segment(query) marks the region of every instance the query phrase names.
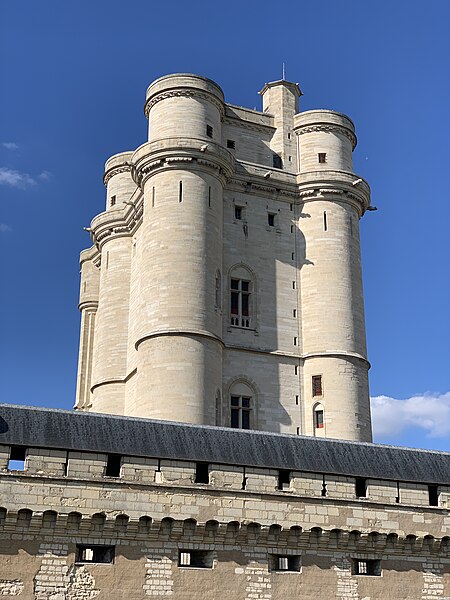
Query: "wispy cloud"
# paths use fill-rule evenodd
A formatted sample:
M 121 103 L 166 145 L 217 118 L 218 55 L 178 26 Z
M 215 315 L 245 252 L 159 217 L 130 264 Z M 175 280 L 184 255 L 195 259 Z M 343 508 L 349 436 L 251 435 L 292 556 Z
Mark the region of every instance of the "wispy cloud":
M 428 437 L 444 437 L 450 435 L 450 391 L 442 394 L 426 392 L 406 399 L 397 399 L 387 396 L 378 396 L 371 399 L 374 434 L 377 439 L 388 439 L 399 435 L 410 427 L 415 427 L 424 430 Z
M 11 231 L 11 227 L 6 224 L 2 223 L 0 223 L 0 233 L 5 233 Z
M 5 185 L 20 189 L 25 189 L 36 186 L 38 182 L 47 181 L 51 178 L 51 173 L 47 171 L 42 171 L 36 178 L 26 173 L 5 167 L 0 167 L 0 185 Z
M 18 150 L 20 145 L 14 142 L 2 142 L 1 145 L 6 149 L 12 151 Z

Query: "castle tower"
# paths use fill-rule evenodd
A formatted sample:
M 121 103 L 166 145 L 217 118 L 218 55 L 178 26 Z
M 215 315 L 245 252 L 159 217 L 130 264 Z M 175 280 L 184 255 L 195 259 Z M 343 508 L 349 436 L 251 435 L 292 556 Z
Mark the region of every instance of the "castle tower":
M 295 115 L 294 127 L 297 138 L 299 164 L 297 180 L 301 200 L 299 206 L 299 229 L 304 239 L 304 257 L 300 269 L 300 297 L 302 328 L 302 350 L 304 362 L 303 391 L 306 429 L 305 433 L 365 441 L 371 441 L 371 430 L 364 312 L 359 231 L 359 220 L 370 203 L 368 184 L 352 172 L 352 152 L 357 143 L 352 121 L 344 115 L 328 110 L 312 110 Z
M 92 220 L 90 231 L 95 246 L 82 254 L 81 308 L 82 322 L 76 409 L 158 419 L 368 441 L 371 436 L 359 239 L 359 220 L 371 203 L 368 184 L 352 171 L 352 151 L 357 142 L 352 122 L 345 116 L 329 110 L 297 112 L 301 92 L 297 84 L 283 80 L 266 84 L 262 90 L 263 112 L 226 103 L 221 88 L 208 78 L 187 74 L 174 74 L 155 80 L 147 90 L 145 112 L 149 120 L 148 141 L 132 152 L 116 154 L 105 163 L 106 210 Z
M 136 178 L 144 194 L 140 279 L 141 311 L 135 346 L 137 353 L 137 386 L 135 398 L 127 404 L 127 414 L 205 424 L 215 424 L 215 396 L 222 387 L 222 320 L 217 304 L 217 285 L 221 285 L 223 221 L 223 187 L 232 169 L 233 159 L 229 152 L 221 148 L 221 122 L 224 112 L 224 102 L 222 90 L 209 79 L 188 75 L 173 75 L 156 80 L 148 89 L 145 111 L 149 121 L 149 142 L 138 149 L 133 157 Z

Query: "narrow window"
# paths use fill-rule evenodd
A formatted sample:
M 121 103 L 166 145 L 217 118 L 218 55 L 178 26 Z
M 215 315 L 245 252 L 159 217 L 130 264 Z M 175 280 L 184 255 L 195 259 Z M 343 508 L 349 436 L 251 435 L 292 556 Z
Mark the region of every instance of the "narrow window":
M 114 563 L 115 546 L 97 545 L 81 545 L 77 544 L 76 551 L 76 562 L 81 563 Z
M 209 186 L 208 193 L 208 205 L 210 209 L 211 207 L 211 186 Z
M 179 181 L 179 202 L 181 203 L 183 199 L 183 185 L 182 181 Z
M 327 215 L 326 211 L 324 211 L 323 216 L 323 225 L 324 231 L 327 231 Z
M 287 139 L 290 140 L 291 138 L 291 133 L 288 133 L 287 135 Z
M 153 185 L 152 192 L 152 207 L 156 206 L 155 205 L 155 188 Z
M 438 491 L 438 486 L 436 485 L 428 485 L 429 505 L 432 506 L 438 506 L 439 502 L 438 503 L 439 498 Z
M 235 220 L 242 220 L 243 218 L 243 211 L 242 207 L 238 206 L 234 206 L 234 216 Z
M 297 316 L 297 309 L 293 309 L 293 318 L 296 318 Z
M 292 283 L 292 289 L 296 289 L 296 283 L 294 280 Z
M 292 162 L 292 156 L 288 156 L 288 161 L 291 162 Z
M 250 328 L 251 324 L 250 306 L 251 294 L 251 282 L 240 279 L 231 279 L 230 286 L 230 322 L 232 326 L 247 328 Z
M 205 568 L 212 568 L 213 564 L 213 555 L 211 551 L 199 550 L 183 550 L 185 549 L 179 551 L 178 567 Z
M 350 233 L 351 237 L 353 234 L 353 221 L 352 217 L 349 217 L 349 221 Z
M 274 227 L 275 225 L 275 216 L 277 216 L 273 213 L 268 213 L 268 226 L 270 227 Z
M 291 260 L 295 260 L 295 255 L 293 251 L 291 254 Z
M 276 154 L 273 154 L 273 167 L 275 168 L 282 169 L 282 160 L 280 156 Z
M 299 369 L 298 365 L 295 365 L 294 370 L 295 375 L 298 375 L 298 367 Z
M 314 425 L 315 429 L 320 429 L 324 428 L 324 410 L 320 407 L 316 407 L 314 411 Z
M 26 451 L 26 447 L 18 446 L 10 446 L 10 452 L 7 469 L 10 471 L 14 470 L 17 471 L 24 471 L 25 469 Z
M 215 305 L 216 309 L 221 309 L 222 300 L 221 279 L 221 274 L 219 270 L 216 272 L 215 281 Z
M 316 376 L 312 376 L 312 396 L 314 397 L 323 395 L 322 382 L 322 376 L 320 375 L 314 375 Z
M 116 204 L 116 196 L 114 196 L 116 195 L 112 196 L 110 201 L 110 205 L 113 206 Z
M 251 410 L 252 400 L 250 396 L 235 395 L 231 395 L 230 400 L 230 425 L 232 428 L 245 429 L 249 430 L 251 427 Z
M 209 464 L 207 463 L 196 463 L 195 482 L 195 483 L 204 484 L 209 484 Z
M 298 407 L 299 403 L 299 395 L 296 395 L 295 398 L 295 403 Z
M 120 477 L 122 457 L 121 455 L 113 454 L 108 454 L 107 459 L 107 463 L 105 471 L 105 476 L 110 477 Z
M 300 555 L 272 555 L 269 559 L 269 564 L 272 571 L 296 572 L 300 571 Z
M 396 483 L 397 490 L 397 494 L 395 500 L 396 503 L 400 503 L 400 483 L 398 480 Z
M 327 495 L 327 486 L 326 482 L 325 475 L 323 475 L 322 484 L 321 495 L 322 497 L 326 497 Z
M 296 337 L 294 337 L 293 340 L 293 345 L 296 346 L 297 346 L 297 342 L 298 338 Z
M 235 141 L 233 140 L 228 139 L 227 142 L 227 148 L 229 149 L 233 149 L 234 151 L 235 147 Z
M 381 560 L 366 559 L 364 560 L 358 559 L 354 559 L 353 562 L 352 575 L 377 576 L 381 576 Z
M 367 497 L 367 480 L 364 478 L 357 477 L 355 480 L 355 493 L 356 497 L 361 498 Z
M 293 205 L 294 204 L 290 203 L 290 211 L 293 211 Z
M 290 232 L 293 233 L 294 233 L 294 227 L 292 224 L 290 227 Z
M 298 426 L 296 429 L 296 434 L 299 435 L 300 435 L 300 429 Z
M 318 153 L 318 162 L 321 163 L 326 163 L 326 153 Z
M 206 133 L 207 137 L 212 138 L 213 138 L 213 127 L 210 125 L 206 125 Z
M 281 490 L 285 490 L 290 488 L 291 476 L 291 471 L 283 469 L 282 469 L 278 471 L 278 489 Z

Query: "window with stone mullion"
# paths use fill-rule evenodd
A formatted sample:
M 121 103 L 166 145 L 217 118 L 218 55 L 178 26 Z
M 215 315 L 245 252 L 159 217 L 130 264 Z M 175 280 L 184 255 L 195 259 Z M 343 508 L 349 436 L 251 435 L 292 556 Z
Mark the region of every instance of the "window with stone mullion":
M 239 279 L 231 279 L 231 300 L 230 304 L 231 314 L 231 324 L 240 327 L 250 327 L 250 283 L 251 282 Z
M 246 396 L 241 396 L 231 395 L 231 427 L 234 428 L 246 429 L 250 429 L 250 420 L 251 402 L 251 398 Z

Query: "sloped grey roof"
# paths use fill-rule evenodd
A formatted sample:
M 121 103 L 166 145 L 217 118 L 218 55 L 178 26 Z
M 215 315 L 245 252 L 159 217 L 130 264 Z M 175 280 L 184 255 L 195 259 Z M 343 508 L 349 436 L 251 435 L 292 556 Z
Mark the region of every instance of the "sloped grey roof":
M 0 404 L 0 444 L 97 452 L 225 464 L 239 465 L 366 477 L 370 478 L 450 485 L 450 453 L 310 437 L 194 425 L 182 423 L 135 418 L 14 405 Z

